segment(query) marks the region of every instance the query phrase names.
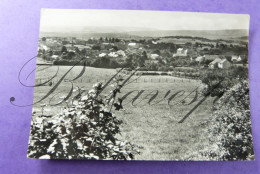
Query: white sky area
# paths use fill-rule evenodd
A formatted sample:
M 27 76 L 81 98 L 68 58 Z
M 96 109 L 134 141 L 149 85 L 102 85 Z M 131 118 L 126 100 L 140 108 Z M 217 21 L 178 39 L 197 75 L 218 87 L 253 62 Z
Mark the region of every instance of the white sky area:
M 147 30 L 215 30 L 238 29 L 249 29 L 249 15 L 245 14 L 231 14 L 209 13 L 187 12 L 156 11 L 148 11 L 126 10 L 94 10 L 72 9 L 42 9 L 41 14 L 41 18 L 40 31 L 49 32 L 61 32 L 70 30 L 71 31 L 80 31 L 84 28 L 85 31 L 88 27 L 92 29 L 96 27 L 101 28 L 118 27 L 122 30 L 132 31 Z

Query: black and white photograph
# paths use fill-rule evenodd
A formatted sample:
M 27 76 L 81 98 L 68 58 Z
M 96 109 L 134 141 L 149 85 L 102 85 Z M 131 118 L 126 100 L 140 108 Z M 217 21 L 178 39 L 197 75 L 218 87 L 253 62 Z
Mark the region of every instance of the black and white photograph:
M 230 14 L 187 12 L 159 11 L 60 9 L 41 9 L 41 15 L 37 57 L 33 57 L 28 63 L 36 63 L 36 69 L 30 73 L 20 74 L 22 79 L 35 78 L 35 84 L 26 84 L 34 87 L 34 96 L 29 143 L 27 157 L 41 159 L 56 159 L 117 160 L 192 161 L 220 161 L 251 160 L 255 159 L 251 129 L 248 68 L 249 28 L 249 14 Z

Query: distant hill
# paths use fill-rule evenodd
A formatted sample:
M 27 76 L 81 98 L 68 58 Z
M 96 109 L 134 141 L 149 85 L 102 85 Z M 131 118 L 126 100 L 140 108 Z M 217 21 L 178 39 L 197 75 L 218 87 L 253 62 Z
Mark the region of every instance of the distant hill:
M 87 39 L 92 37 L 96 38 L 103 37 L 107 37 L 128 38 L 132 38 L 136 39 L 140 38 L 155 37 L 177 36 L 184 36 L 201 37 L 209 39 L 244 39 L 248 38 L 248 30 L 194 30 L 157 30 L 135 31 L 126 31 L 120 32 L 120 28 L 117 29 L 119 30 L 114 30 L 108 29 L 108 31 L 107 32 L 98 30 L 97 31 L 91 30 L 82 30 L 78 31 L 58 32 L 40 32 L 40 37 L 74 37 L 83 38 Z
M 238 38 L 247 37 L 248 35 L 248 30 L 241 30 L 237 29 L 239 30 L 173 30 L 149 31 L 140 31 L 128 32 L 128 34 L 137 36 L 146 37 L 156 37 L 175 36 L 184 36 L 201 37 L 211 39 L 223 39 Z
M 244 40 L 248 40 L 250 38 L 247 36 L 244 36 L 236 38 L 237 39 Z
M 104 37 L 113 38 L 133 38 L 131 37 L 138 38 L 142 38 L 139 36 L 131 36 L 130 34 L 126 33 L 97 33 L 79 32 L 40 32 L 40 37 L 75 37 L 83 39 L 88 39 L 93 37 L 94 38 L 99 38 L 101 37 L 106 38 Z

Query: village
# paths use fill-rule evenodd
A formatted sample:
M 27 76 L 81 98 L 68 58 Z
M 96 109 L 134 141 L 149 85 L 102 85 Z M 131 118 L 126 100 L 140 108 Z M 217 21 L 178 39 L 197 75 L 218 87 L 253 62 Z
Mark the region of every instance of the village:
M 97 38 L 81 39 L 74 37 L 43 37 L 39 39 L 38 58 L 38 63 L 60 65 L 74 65 L 77 60 L 84 59 L 87 66 L 102 68 L 119 68 L 126 67 L 128 71 L 137 68 L 146 75 L 158 75 L 165 74 L 182 77 L 196 78 L 200 75 L 200 71 L 210 71 L 214 70 L 218 71 L 227 72 L 232 68 L 239 67 L 248 67 L 248 47 L 247 42 L 240 40 L 212 40 L 204 38 L 195 38 L 187 36 L 168 36 L 170 37 L 148 38 L 111 38 L 103 37 Z
M 33 71 L 26 65 L 35 61 L 27 61 L 18 73 L 19 82 L 27 86 L 34 86 L 34 92 L 30 135 L 27 154 L 27 158 L 52 159 L 122 160 L 188 161 L 245 160 L 253 160 L 254 156 L 250 120 L 249 78 L 248 74 L 249 16 L 245 15 L 173 12 L 102 10 L 45 10 L 41 19 L 37 55 L 30 60 L 37 59 L 36 66 L 32 65 Z M 15 106 L 20 106 L 21 100 L 10 97 L 10 103 Z

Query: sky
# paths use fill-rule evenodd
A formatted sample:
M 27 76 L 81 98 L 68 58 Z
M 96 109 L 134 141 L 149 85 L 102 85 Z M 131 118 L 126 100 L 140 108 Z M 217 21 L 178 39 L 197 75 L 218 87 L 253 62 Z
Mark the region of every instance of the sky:
M 249 15 L 245 14 L 232 14 L 210 13 L 186 12 L 160 11 L 115 10 L 96 10 L 74 9 L 42 9 L 41 16 L 40 31 L 47 32 L 55 32 L 76 31 L 80 31 L 84 29 L 85 32 L 94 32 L 96 28 L 108 29 L 109 28 L 117 27 L 117 29 L 122 31 L 126 30 L 130 31 L 161 30 L 216 30 L 239 29 L 248 29 L 249 25 Z

